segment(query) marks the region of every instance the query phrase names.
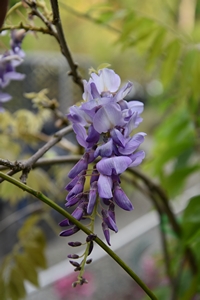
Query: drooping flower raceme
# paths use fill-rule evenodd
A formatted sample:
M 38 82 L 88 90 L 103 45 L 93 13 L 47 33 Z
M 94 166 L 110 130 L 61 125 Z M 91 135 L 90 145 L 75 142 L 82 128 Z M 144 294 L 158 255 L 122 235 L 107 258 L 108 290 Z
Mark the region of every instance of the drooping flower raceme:
M 1 105 L 5 102 L 9 101 L 12 97 L 9 94 L 2 92 L 2 89 L 6 87 L 10 82 L 12 80 L 23 80 L 25 76 L 24 74 L 19 73 L 15 71 L 15 68 L 23 61 L 22 58 L 24 56 L 24 52 L 21 49 L 21 44 L 25 34 L 24 32 L 19 34 L 19 31 L 14 30 L 11 34 L 11 50 L 8 51 L 1 55 L 0 56 L 0 112 L 4 110 Z
M 137 149 L 144 140 L 145 133 L 141 132 L 133 134 L 133 130 L 139 125 L 142 120 L 140 116 L 143 110 L 143 103 L 138 101 L 129 101 L 123 100 L 130 91 L 133 83 L 129 82 L 120 88 L 121 81 L 119 76 L 111 69 L 105 68 L 100 70 L 96 73 L 92 73 L 88 82 L 84 80 L 84 86 L 83 101 L 80 106 L 72 106 L 69 110 L 68 119 L 72 122 L 78 143 L 84 148 L 84 152 L 83 156 L 71 170 L 68 175 L 71 180 L 66 187 L 68 194 L 66 198 L 66 207 L 77 206 L 72 214 L 77 220 L 88 218 L 94 219 L 95 212 L 101 213 L 102 219 L 102 229 L 107 242 L 110 246 L 110 235 L 109 230 L 118 231 L 115 218 L 115 204 L 124 210 L 131 211 L 134 207 L 120 185 L 120 176 L 127 168 L 137 166 L 141 163 L 145 156 L 144 151 Z M 80 229 L 70 223 L 67 218 L 60 223 L 60 226 L 68 226 L 67 229 L 61 232 L 60 236 L 69 236 L 77 232 Z M 71 261 L 77 270 L 81 270 L 82 264 Z M 90 176 L 90 188 L 87 190 L 85 181 Z M 92 243 L 92 236 L 87 240 Z M 76 254 L 69 257 L 77 258 Z

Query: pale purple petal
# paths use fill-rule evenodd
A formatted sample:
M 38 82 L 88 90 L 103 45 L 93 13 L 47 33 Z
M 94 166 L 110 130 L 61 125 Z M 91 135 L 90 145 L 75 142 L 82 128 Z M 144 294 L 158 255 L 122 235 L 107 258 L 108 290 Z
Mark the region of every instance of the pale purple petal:
M 115 101 L 117 102 L 124 99 L 129 92 L 131 91 L 132 87 L 133 84 L 130 82 L 127 83 L 127 84 L 120 89 L 119 90 L 116 94 L 115 97 Z
M 97 157 L 99 156 L 104 157 L 110 157 L 112 155 L 113 149 L 113 142 L 111 138 L 108 142 L 102 145 L 98 146 L 96 150 L 95 151 L 94 156 Z
M 124 136 L 120 131 L 115 128 L 110 132 L 110 133 L 114 142 L 119 146 L 124 147 L 125 145 L 125 140 Z
M 119 150 L 120 154 L 125 155 L 129 155 L 133 153 L 140 145 L 144 140 L 144 136 L 147 134 L 144 133 L 139 133 L 135 135 L 126 143 L 125 147 L 118 147 L 118 152 Z
M 96 166 L 98 171 L 102 174 L 104 175 L 111 176 L 113 173 L 114 175 L 123 173 L 129 166 L 132 162 L 132 161 L 129 157 L 119 156 L 118 157 L 104 158 L 100 159 L 102 160 L 98 162 Z
M 121 125 L 120 124 L 122 120 L 122 113 L 119 106 L 114 104 L 108 104 L 100 108 L 94 116 L 93 120 L 93 124 L 96 131 L 100 133 L 104 132 L 108 132 L 109 130 L 113 128 L 117 125 Z
M 82 108 L 77 106 L 73 105 L 75 106 L 71 106 L 69 110 L 69 115 L 68 113 L 67 118 L 73 123 L 78 123 L 82 125 L 83 126 L 88 125 L 88 122 L 92 121 L 91 120 L 91 118 L 81 109 Z
M 93 99 L 91 92 L 91 88 L 90 83 L 85 80 L 83 80 L 84 92 L 82 96 L 85 101 L 89 101 Z
M 120 78 L 114 71 L 110 69 L 104 68 L 98 72 L 98 76 L 96 73 L 92 73 L 91 76 L 91 77 L 95 84 L 99 93 L 105 92 L 108 91 L 112 93 L 117 91 L 121 83 L 121 79 Z
M 130 157 L 132 160 L 132 162 L 130 166 L 128 167 L 134 167 L 139 165 L 145 157 L 145 153 L 142 149 L 141 151 L 139 151 L 131 155 Z
M 2 93 L 0 90 L 0 103 L 3 103 L 8 101 L 12 99 L 12 98 L 9 94 L 5 93 Z
M 138 101 L 131 101 L 127 102 L 129 108 L 134 112 L 138 112 L 138 114 L 141 114 L 142 113 L 144 108 L 144 104 L 142 102 Z
M 76 123 L 74 124 L 73 125 L 73 129 L 76 134 L 76 138 L 79 144 L 85 148 L 89 147 L 88 146 L 88 143 L 86 141 L 87 137 L 87 133 L 85 128 L 81 125 Z
M 98 192 L 100 197 L 103 198 L 109 199 L 112 198 L 112 189 L 113 183 L 111 177 L 102 175 L 101 173 L 98 180 Z
M 25 77 L 25 75 L 14 71 L 13 72 L 9 72 L 4 75 L 5 80 L 23 80 Z

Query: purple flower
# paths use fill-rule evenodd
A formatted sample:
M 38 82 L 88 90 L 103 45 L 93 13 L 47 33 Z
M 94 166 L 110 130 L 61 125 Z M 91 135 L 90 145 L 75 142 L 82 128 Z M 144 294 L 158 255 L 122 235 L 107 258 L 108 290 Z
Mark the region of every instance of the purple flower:
M 21 57 L 24 57 L 24 53 L 21 49 L 21 44 L 25 34 L 24 30 L 15 30 L 11 32 L 11 50 L 6 52 L 2 55 L 0 55 L 0 111 L 1 113 L 4 109 L 2 108 L 2 104 L 8 101 L 12 98 L 9 94 L 3 93 L 2 90 L 4 88 L 9 84 L 11 80 L 23 80 L 25 76 L 26 75 L 16 72 L 15 68 L 23 61 Z
M 143 110 L 143 103 L 136 101 L 127 101 L 123 98 L 131 91 L 132 85 L 131 81 L 120 88 L 121 79 L 112 69 L 103 68 L 96 73 L 92 73 L 89 81 L 83 81 L 84 86 L 83 101 L 79 106 L 72 106 L 69 110 L 68 119 L 72 122 L 74 131 L 78 142 L 84 149 L 84 155 L 68 174 L 72 181 L 65 187 L 68 192 L 66 207 L 77 205 L 72 215 L 79 220 L 86 217 L 94 219 L 98 205 L 101 209 L 102 221 L 102 228 L 106 241 L 110 246 L 110 235 L 109 230 L 118 231 L 115 218 L 115 203 L 121 208 L 128 211 L 133 210 L 133 205 L 125 193 L 120 186 L 120 175 L 130 167 L 134 167 L 139 165 L 145 157 L 144 151 L 138 149 L 144 140 L 146 134 L 142 132 L 138 133 L 133 132 L 142 120 L 140 116 Z M 67 226 L 71 225 L 67 219 L 60 223 L 61 226 Z M 99 160 L 95 166 L 94 162 L 97 156 Z M 91 171 L 90 163 L 93 163 L 93 170 Z M 91 180 L 84 180 L 89 176 Z M 72 232 L 67 229 L 67 234 Z
M 23 29 L 17 30 L 15 29 L 11 31 L 11 38 L 10 45 L 13 52 L 13 54 L 15 54 L 21 57 L 22 59 L 25 55 L 25 54 L 23 50 L 21 49 L 21 45 L 24 38 L 26 34 L 26 31 Z
M 115 183 L 114 185 L 113 194 L 113 198 L 116 204 L 123 209 L 128 211 L 133 210 L 133 206 L 129 199 L 121 188 L 118 183 Z
M 77 226 L 74 226 L 69 229 L 65 230 L 60 233 L 60 236 L 70 236 L 74 234 L 80 230 Z

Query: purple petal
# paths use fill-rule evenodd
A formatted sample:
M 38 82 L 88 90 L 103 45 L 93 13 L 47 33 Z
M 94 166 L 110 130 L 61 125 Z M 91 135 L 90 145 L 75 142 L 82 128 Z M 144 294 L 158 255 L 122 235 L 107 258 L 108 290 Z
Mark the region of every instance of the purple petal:
M 67 200 L 68 200 L 74 196 L 82 192 L 83 192 L 85 181 L 85 176 L 80 176 L 79 179 L 75 185 L 68 194 L 67 196 Z
M 97 181 L 94 181 L 91 185 L 90 191 L 89 194 L 89 199 L 87 209 L 87 214 L 90 214 L 88 215 L 92 214 L 96 201 L 97 195 Z
M 91 92 L 91 87 L 90 83 L 85 80 L 83 80 L 84 90 L 84 92 L 82 96 L 85 101 L 91 101 L 93 98 Z
M 73 123 L 78 123 L 83 126 L 87 125 L 91 120 L 89 116 L 81 109 L 82 108 L 77 106 L 73 105 L 75 106 L 71 106 L 69 110 L 70 113 L 67 116 L 69 120 Z
M 99 141 L 100 135 L 94 128 L 92 124 L 88 129 L 88 137 L 86 138 L 86 142 L 91 143 L 92 143 L 93 146 L 95 144 Z
M 125 140 L 124 136 L 120 131 L 115 128 L 110 132 L 112 133 L 110 133 L 114 142 L 119 146 L 124 147 L 125 145 Z
M 72 179 L 76 177 L 80 172 L 86 170 L 88 166 L 88 158 L 89 156 L 86 152 L 83 156 L 77 163 L 70 171 L 68 175 L 68 177 Z
M 140 114 L 142 113 L 144 108 L 144 104 L 142 102 L 138 101 L 129 101 L 128 103 L 127 101 L 128 108 L 130 108 L 132 112 L 138 112 L 136 113 Z
M 14 71 L 13 72 L 9 72 L 4 75 L 5 76 L 5 80 L 23 80 L 25 77 L 25 75 Z
M 76 134 L 76 138 L 79 144 L 85 148 L 89 147 L 88 146 L 88 143 L 86 141 L 87 137 L 87 133 L 85 128 L 82 125 L 78 124 L 74 123 L 76 124 L 73 124 L 73 129 Z
M 129 199 L 121 188 L 118 184 L 115 184 L 113 194 L 113 198 L 116 204 L 123 209 L 129 211 L 133 210 L 133 206 Z
M 102 225 L 102 229 L 106 240 L 109 246 L 111 246 L 110 241 L 110 233 L 107 225 L 103 222 Z
M 126 96 L 131 90 L 133 85 L 131 82 L 129 82 L 124 86 L 116 93 L 115 97 L 115 101 L 117 102 L 124 99 Z
M 139 165 L 145 157 L 145 153 L 142 149 L 141 151 L 139 151 L 131 155 L 130 157 L 132 160 L 132 162 L 130 166 L 128 167 L 134 167 Z
M 112 218 L 115 223 L 116 223 L 115 216 L 115 206 L 113 202 L 110 202 L 109 207 L 107 212 L 110 217 Z
M 118 147 L 118 152 L 119 150 L 120 154 L 127 155 L 129 155 L 133 153 L 140 145 L 144 140 L 144 136 L 147 134 L 144 133 L 139 133 L 135 135 L 131 138 L 129 140 L 126 144 L 125 147 Z
M 101 174 L 100 175 L 98 181 L 98 192 L 100 197 L 103 198 L 109 199 L 112 198 L 112 188 L 113 184 L 112 180 L 109 176 L 105 176 Z
M 96 131 L 100 133 L 104 132 L 108 132 L 109 130 L 113 128 L 117 125 L 120 125 L 122 120 L 122 113 L 120 108 L 118 105 L 111 103 L 112 104 L 108 104 L 100 108 L 94 116 L 93 120 L 93 124 Z
M 91 85 L 91 94 L 93 99 L 100 98 L 100 95 L 94 82 L 91 82 L 90 87 Z
M 98 76 L 96 73 L 92 73 L 91 76 L 91 77 L 95 84 L 99 93 L 101 94 L 103 92 L 108 91 L 112 93 L 117 91 L 121 83 L 120 77 L 112 70 L 110 69 L 104 68 L 98 72 Z
M 123 156 L 115 156 L 117 157 L 106 158 L 102 158 L 101 161 L 98 162 L 96 166 L 98 171 L 102 174 L 105 175 L 111 176 L 113 174 L 120 174 L 124 172 L 129 166 L 132 162 L 132 161 L 129 157 Z
M 67 199 L 66 198 L 67 202 L 65 205 L 66 207 L 70 207 L 74 205 L 84 198 L 84 197 L 83 193 L 82 193 L 75 195 L 76 196 L 69 198 L 71 199 Z
M 73 212 L 71 215 L 76 219 L 79 220 L 83 217 L 85 204 L 83 201 L 82 204 L 81 202 Z
M 70 223 L 68 219 L 65 219 L 59 223 L 59 226 L 63 227 L 71 225 L 70 224 Z
M 104 157 L 110 157 L 112 155 L 113 149 L 113 142 L 111 138 L 108 142 L 97 147 L 97 149 L 95 151 L 94 156 L 97 157 L 99 156 Z
M 99 176 L 99 172 L 96 170 L 96 166 L 93 167 L 92 175 L 90 180 L 90 184 L 91 184 L 95 181 L 98 181 Z
M 8 101 L 12 99 L 12 98 L 9 94 L 5 93 L 2 93 L 0 90 L 0 103 L 3 103 Z
M 74 179 L 69 182 L 65 188 L 67 191 L 71 191 L 73 187 L 74 187 L 77 182 L 79 178 L 79 176 L 76 176 Z
M 60 233 L 60 236 L 70 236 L 74 234 L 80 230 L 77 226 L 75 226 L 71 228 L 63 231 Z
M 103 221 L 108 227 L 110 229 L 116 232 L 118 232 L 118 229 L 116 223 L 114 221 L 107 212 L 106 210 L 102 209 L 101 214 L 102 212 Z

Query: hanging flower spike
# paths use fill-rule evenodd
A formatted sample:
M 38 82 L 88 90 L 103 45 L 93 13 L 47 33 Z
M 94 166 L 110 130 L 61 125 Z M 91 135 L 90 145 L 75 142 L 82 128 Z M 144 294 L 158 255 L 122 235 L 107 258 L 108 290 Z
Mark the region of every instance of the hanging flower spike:
M 5 93 L 2 92 L 2 89 L 6 87 L 10 82 L 12 80 L 23 80 L 25 77 L 25 75 L 17 72 L 15 70 L 16 67 L 21 64 L 23 60 L 22 59 L 25 55 L 21 48 L 22 41 L 25 35 L 25 31 L 23 30 L 13 30 L 11 33 L 11 42 L 10 40 L 11 49 L 3 54 L 4 55 L 0 55 L 0 112 L 3 112 L 2 104 L 12 99 L 12 98 L 9 94 Z
M 146 134 L 142 132 L 133 134 L 133 129 L 134 131 L 142 120 L 140 116 L 143 110 L 143 103 L 136 101 L 131 101 L 127 102 L 124 98 L 130 91 L 133 83 L 129 82 L 120 88 L 121 79 L 112 69 L 104 68 L 95 73 L 91 73 L 89 81 L 83 81 L 84 86 L 83 101 L 80 106 L 72 106 L 69 110 L 68 118 L 72 123 L 75 134 L 78 142 L 84 149 L 84 155 L 71 170 L 67 176 L 73 180 L 65 187 L 68 192 L 66 207 L 77 206 L 72 214 L 78 220 L 90 220 L 88 226 L 93 233 L 94 229 L 94 223 L 95 217 L 100 215 L 97 211 L 101 210 L 102 228 L 106 241 L 110 246 L 110 230 L 117 232 L 118 230 L 115 218 L 115 203 L 124 210 L 130 211 L 133 210 L 133 205 L 125 193 L 120 186 L 120 176 L 129 167 L 137 166 L 141 163 L 145 156 L 144 150 L 136 151 L 144 140 Z M 87 257 L 92 251 L 93 247 L 93 243 L 89 237 L 86 239 L 87 247 L 83 254 L 84 258 L 81 262 L 72 263 L 80 273 L 75 284 L 84 284 L 83 278 L 84 268 L 87 261 Z M 78 232 L 77 227 L 72 225 L 67 218 L 60 223 L 60 226 L 72 227 L 61 232 L 61 236 L 68 236 Z M 77 246 L 83 244 L 80 242 L 76 243 Z M 100 160 L 94 164 L 97 157 Z M 90 177 L 90 182 L 84 179 Z M 74 246 L 73 241 L 69 245 Z M 76 253 L 69 257 L 75 257 Z

